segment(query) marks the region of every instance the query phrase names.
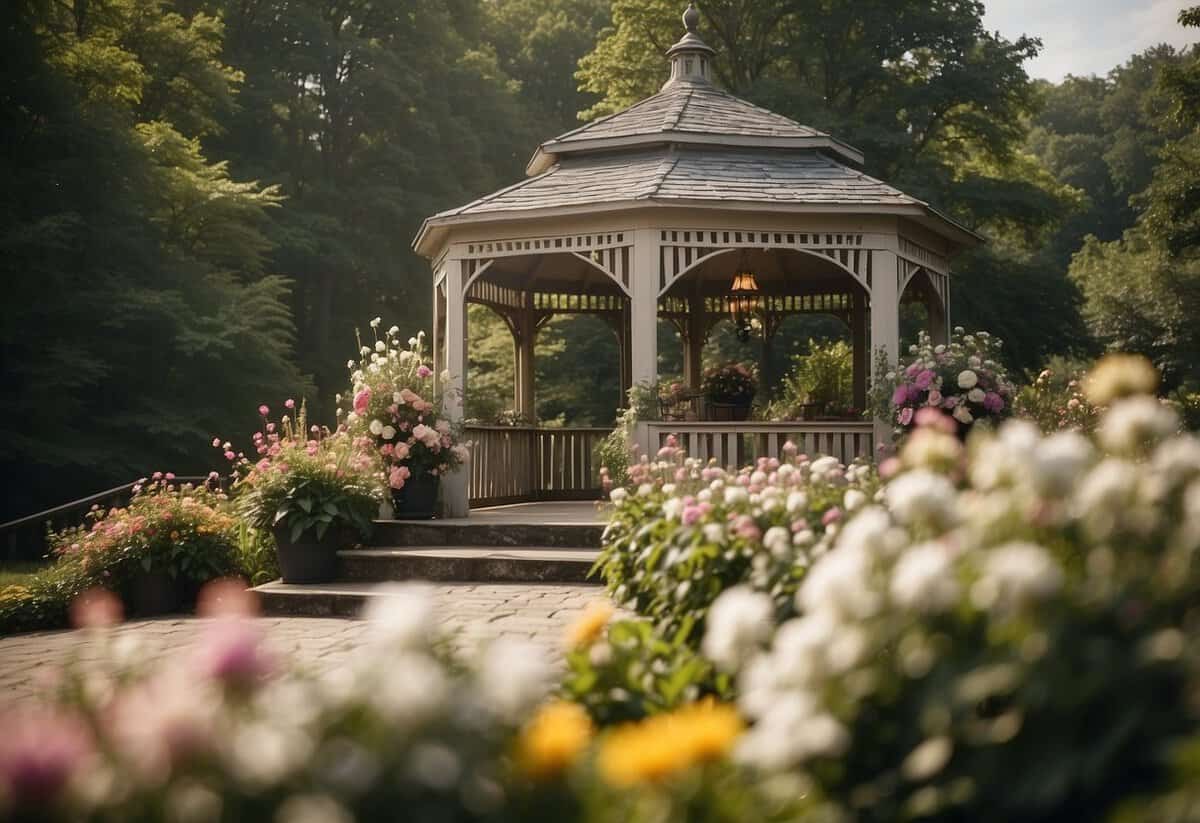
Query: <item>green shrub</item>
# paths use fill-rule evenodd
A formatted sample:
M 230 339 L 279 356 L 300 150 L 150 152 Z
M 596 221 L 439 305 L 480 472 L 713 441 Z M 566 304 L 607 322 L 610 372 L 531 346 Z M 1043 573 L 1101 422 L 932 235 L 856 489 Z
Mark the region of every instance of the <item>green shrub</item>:
M 804 406 L 811 407 L 817 415 L 840 415 L 862 413 L 853 408 L 853 348 L 844 341 L 821 342 L 809 339 L 808 354 L 794 356 L 791 370 L 781 383 L 778 398 L 767 406 L 763 416 L 771 420 L 792 420 L 801 418 Z

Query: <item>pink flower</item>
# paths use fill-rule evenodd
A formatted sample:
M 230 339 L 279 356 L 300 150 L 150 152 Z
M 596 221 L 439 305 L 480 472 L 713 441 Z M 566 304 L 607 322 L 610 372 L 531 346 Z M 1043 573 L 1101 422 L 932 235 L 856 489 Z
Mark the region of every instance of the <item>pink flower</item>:
M 292 410 L 295 406 L 295 400 L 290 398 L 285 401 L 285 407 Z
M 261 416 L 267 416 L 269 412 L 269 407 L 264 404 L 259 406 L 258 411 Z
M 272 660 L 262 647 L 261 636 L 251 623 L 240 620 L 222 619 L 212 627 L 203 645 L 198 651 L 197 660 L 201 673 L 207 677 L 233 687 L 250 687 L 266 678 L 275 669 Z
M 235 460 L 236 456 L 234 452 L 228 450 L 224 452 L 225 459 L 231 461 Z
M 168 481 L 174 480 L 177 476 L 172 472 L 166 472 L 163 477 Z
M 355 412 L 360 415 L 365 414 L 368 408 L 372 396 L 369 388 L 364 388 L 355 395 L 353 402 L 353 407 Z
M 401 489 L 405 485 L 405 481 L 412 475 L 407 466 L 394 466 L 391 470 L 388 478 L 389 486 L 394 489 Z
M 919 389 L 924 390 L 929 388 L 933 383 L 935 376 L 934 372 L 927 370 L 922 370 L 916 377 L 913 384 Z
M 221 448 L 221 442 L 220 438 L 215 437 L 212 442 L 212 446 L 215 448 Z
M 912 422 L 914 414 L 914 410 L 910 407 L 905 407 L 899 412 L 898 419 L 901 426 L 909 426 Z
M 930 391 L 927 401 L 929 406 L 937 406 L 941 404 L 943 400 L 943 396 L 940 391 L 935 389 Z
M 681 515 L 681 520 L 684 526 L 689 526 L 695 524 L 699 519 L 708 514 L 711 509 L 711 504 L 707 502 L 685 506 Z
M 922 365 L 918 362 L 914 362 L 905 369 L 905 375 L 911 378 L 915 377 L 922 369 Z
M 79 772 L 93 753 L 92 739 L 85 724 L 74 715 L 40 708 L 33 710 L 12 710 L 0 722 L 5 734 L 0 735 L 0 790 L 17 809 L 52 803 L 75 774 Z
M 896 406 L 902 406 L 908 399 L 908 387 L 902 384 L 896 387 L 893 393 L 891 400 L 892 404 Z
M 398 443 L 393 447 L 392 456 L 397 460 L 404 460 L 408 458 L 410 453 L 410 446 L 406 443 Z
M 983 404 L 986 409 L 991 412 L 998 412 L 1004 408 L 1004 400 L 1000 395 L 994 392 L 987 392 L 985 396 Z
M 736 535 L 746 540 L 755 541 L 761 539 L 762 533 L 754 519 L 749 515 L 741 515 L 734 521 L 733 530 Z
M 935 428 L 949 434 L 957 432 L 957 426 L 953 419 L 946 415 L 936 408 L 926 407 L 917 412 L 915 419 L 917 426 Z
M 822 520 L 822 524 L 827 527 L 841 519 L 843 513 L 840 507 L 835 506 L 824 513 Z
M 416 374 L 419 378 L 423 379 L 427 378 L 432 375 L 433 371 L 423 364 L 418 367 Z

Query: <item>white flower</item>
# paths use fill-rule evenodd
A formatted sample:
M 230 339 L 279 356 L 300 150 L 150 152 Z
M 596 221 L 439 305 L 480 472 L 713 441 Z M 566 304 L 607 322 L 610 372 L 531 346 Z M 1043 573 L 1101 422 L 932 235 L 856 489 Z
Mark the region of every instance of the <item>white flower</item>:
M 968 392 L 967 397 L 970 402 L 981 403 L 985 400 L 985 393 L 982 389 L 975 387 Z
M 1056 593 L 1062 585 L 1063 573 L 1055 559 L 1041 546 L 1024 542 L 1011 542 L 987 551 L 984 558 L 981 578 L 972 587 L 971 598 L 978 608 L 1000 607 L 1010 609 L 1033 600 L 1044 599 Z
M 409 729 L 420 726 L 446 709 L 449 683 L 446 673 L 440 664 L 426 653 L 408 650 L 392 653 L 390 648 L 386 670 L 372 667 L 377 661 L 378 652 L 366 651 L 368 676 L 363 692 L 374 708 L 391 724 Z
M 742 486 L 730 486 L 725 491 L 724 496 L 724 500 L 727 505 L 737 505 L 746 502 L 749 497 L 748 492 Z
M 543 648 L 529 641 L 501 638 L 490 645 L 484 655 L 477 670 L 477 678 L 485 703 L 500 716 L 512 721 L 521 720 L 529 710 L 544 698 L 554 683 L 556 671 Z
M 370 423 L 368 428 L 371 433 L 376 436 L 380 436 L 384 430 L 384 423 L 378 419 L 373 419 Z
M 796 595 L 796 601 L 801 610 L 809 613 L 809 618 L 818 613 L 827 612 L 851 619 L 863 619 L 873 615 L 879 610 L 880 596 L 872 589 L 871 574 L 873 566 L 870 556 L 860 548 L 853 546 L 843 546 L 839 544 L 838 548 L 822 556 L 810 569 Z
M 932 777 L 942 770 L 949 760 L 953 751 L 953 744 L 949 737 L 942 736 L 927 739 L 913 750 L 905 759 L 901 767 L 902 774 L 911 781 L 923 781 Z
M 725 542 L 726 535 L 725 526 L 715 523 L 708 523 L 703 528 L 704 539 L 709 543 L 720 544 Z
M 791 547 L 791 536 L 787 529 L 779 526 L 773 526 L 766 531 L 762 541 L 765 548 L 776 558 L 785 558 L 790 555 Z
M 654 488 L 652 484 L 648 483 L 642 483 L 637 490 L 637 495 L 643 497 L 648 496 L 653 493 Z
M 945 547 L 936 543 L 923 543 L 908 549 L 902 553 L 891 574 L 889 588 L 892 599 L 903 608 L 923 613 L 938 613 L 950 607 L 959 597 L 959 587 L 954 577 L 949 555 Z
M 381 435 L 384 440 L 392 440 L 396 434 L 396 430 L 392 425 L 387 425 L 382 428 Z
M 628 498 L 628 492 L 625 488 L 617 487 L 610 492 L 609 497 L 611 501 L 614 505 L 620 505 Z
M 866 503 L 868 499 L 865 493 L 858 489 L 848 489 L 845 494 L 843 500 L 843 505 L 846 511 L 855 511 Z
M 402 583 L 380 586 L 369 600 L 364 616 L 370 622 L 372 638 L 383 645 L 404 649 L 422 649 L 428 647 L 436 632 L 436 624 L 433 589 L 427 585 L 419 583 Z
M 399 328 L 397 325 L 393 325 L 388 329 L 387 334 L 390 336 L 397 336 L 399 333 Z
M 662 508 L 664 516 L 667 520 L 677 520 L 681 514 L 684 504 L 681 499 L 672 497 L 664 501 Z
M 789 493 L 786 502 L 786 510 L 790 513 L 794 513 L 806 510 L 808 505 L 808 499 L 806 494 L 801 491 L 794 491 Z
M 702 652 L 723 671 L 735 671 L 769 637 L 773 626 L 774 610 L 773 600 L 765 594 L 753 591 L 747 586 L 736 586 L 725 591 L 715 600 L 707 615 L 706 631 L 702 643 Z
M 347 360 L 347 368 L 350 369 L 354 369 L 356 365 L 355 361 L 351 360 Z
M 959 373 L 957 380 L 957 384 L 960 388 L 969 390 L 977 385 L 978 381 L 978 375 L 973 371 L 968 369 Z
M 1114 452 L 1125 454 L 1136 452 L 1148 446 L 1154 445 L 1178 431 L 1179 421 L 1174 411 L 1165 406 L 1156 399 L 1148 396 L 1136 396 L 1121 400 L 1112 406 L 1100 422 L 1097 433 L 1102 445 Z
M 275 817 L 276 823 L 354 823 L 355 818 L 347 809 L 330 796 L 318 794 L 297 794 L 289 797 L 281 804 Z
M 381 353 L 386 350 L 386 346 L 385 342 L 381 340 L 375 343 L 375 350 Z
M 811 475 L 814 480 L 819 480 L 823 479 L 828 475 L 836 471 L 840 471 L 842 467 L 839 461 L 835 458 L 831 456 L 824 456 L 813 461 L 811 465 Z
M 945 477 L 924 469 L 917 469 L 901 475 L 890 482 L 886 488 L 886 499 L 893 514 L 899 522 L 907 524 L 919 521 L 929 521 L 945 525 L 953 522 L 956 496 L 953 486 Z
M 394 392 L 392 396 L 393 403 L 396 405 L 402 405 L 403 399 L 400 392 Z
M 969 424 L 973 422 L 974 418 L 968 408 L 964 405 L 959 405 L 953 410 L 952 415 L 955 419 L 964 424 Z
M 377 328 L 381 323 L 381 317 L 376 317 L 371 320 L 369 324 L 371 328 Z
M 1093 456 L 1093 449 L 1088 439 L 1076 432 L 1064 431 L 1045 438 L 1029 454 L 1033 468 L 1032 479 L 1040 491 L 1048 495 L 1059 497 L 1069 494 L 1081 478 Z

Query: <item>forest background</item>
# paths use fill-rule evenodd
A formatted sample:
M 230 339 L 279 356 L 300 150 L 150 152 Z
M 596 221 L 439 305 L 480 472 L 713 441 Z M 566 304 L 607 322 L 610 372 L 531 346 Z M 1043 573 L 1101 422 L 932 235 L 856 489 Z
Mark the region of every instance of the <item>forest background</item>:
M 429 326 L 432 278 L 409 244 L 422 218 L 517 180 L 538 142 L 657 91 L 666 73 L 663 53 L 680 33 L 678 0 L 8 0 L 0 14 L 0 283 L 0 469 L 5 479 L 0 521 L 161 469 L 201 473 L 213 434 L 252 431 L 258 405 L 307 396 L 313 417 L 330 421 L 359 326 L 375 315 L 412 331 Z M 1053 357 L 1087 357 L 1109 348 L 1147 353 L 1162 370 L 1168 390 L 1200 384 L 1200 72 L 1196 48 L 1151 47 L 1104 75 L 1032 81 L 1023 67 L 1041 49 L 1035 33 L 1011 41 L 985 29 L 982 3 L 956 0 L 705 0 L 701 34 L 718 52 L 718 82 L 731 92 L 849 141 L 866 153 L 865 171 L 934 204 L 991 241 L 956 262 L 952 314 L 955 323 L 1003 337 L 1011 368 L 1031 374 Z M 607 325 L 581 317 L 556 319 L 538 337 L 538 418 L 568 424 L 610 425 L 620 402 L 616 342 Z M 488 420 L 512 405 L 512 345 L 505 326 L 481 307 L 471 313 L 471 414 Z M 834 321 L 793 319 L 780 338 L 786 356 L 845 333 Z M 709 343 L 708 364 L 757 356 L 722 329 Z M 679 345 L 664 325 L 660 374 L 679 372 Z M 1200 22 L 1195 10 L 1182 14 L 1181 26 Z

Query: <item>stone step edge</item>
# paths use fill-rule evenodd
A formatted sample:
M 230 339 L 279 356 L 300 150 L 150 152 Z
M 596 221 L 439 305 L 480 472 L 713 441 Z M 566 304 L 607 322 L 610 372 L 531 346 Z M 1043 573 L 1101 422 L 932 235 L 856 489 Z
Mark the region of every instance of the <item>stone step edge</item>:
M 420 550 L 358 550 L 339 553 L 340 580 L 359 582 L 380 582 L 417 579 L 439 582 L 539 582 L 570 583 L 587 582 L 596 558 L 567 558 L 528 556 L 522 557 L 520 548 L 499 552 L 481 546 L 478 554 L 439 554 L 436 547 L 427 547 Z
M 600 549 L 604 524 L 474 524 L 432 520 L 428 521 L 375 521 L 373 535 L 367 543 L 367 547 L 436 546 L 456 546 L 505 547 L 536 546 L 552 548 Z

